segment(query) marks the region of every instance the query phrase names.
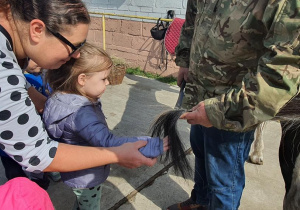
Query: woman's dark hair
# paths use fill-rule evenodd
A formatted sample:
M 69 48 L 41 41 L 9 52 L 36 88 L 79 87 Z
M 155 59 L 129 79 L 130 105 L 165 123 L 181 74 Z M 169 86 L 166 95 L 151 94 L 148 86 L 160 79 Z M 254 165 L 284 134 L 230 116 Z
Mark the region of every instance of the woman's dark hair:
M 5 11 L 6 12 L 9 7 L 9 0 L 1 0 L 0 3 L 0 12 Z
M 154 137 L 159 137 L 164 138 L 162 137 L 168 136 L 169 144 L 169 150 L 167 150 L 166 155 L 164 159 L 164 163 L 165 162 L 169 161 L 173 163 L 174 167 L 175 174 L 181 173 L 182 177 L 185 178 L 192 177 L 192 169 L 187 159 L 186 154 L 184 150 L 184 146 L 181 140 L 177 130 L 177 122 L 179 118 L 186 110 L 170 110 L 161 114 L 152 124 L 150 128 L 150 135 Z
M 90 17 L 87 9 L 84 3 L 80 0 L 4 0 L 4 2 L 0 4 L 0 9 L 4 9 L 9 5 L 11 9 L 14 19 L 18 19 L 25 22 L 29 22 L 34 19 L 38 19 L 42 20 L 45 24 L 51 31 L 60 32 L 65 31 L 66 25 L 76 25 L 80 23 L 85 24 L 90 24 Z

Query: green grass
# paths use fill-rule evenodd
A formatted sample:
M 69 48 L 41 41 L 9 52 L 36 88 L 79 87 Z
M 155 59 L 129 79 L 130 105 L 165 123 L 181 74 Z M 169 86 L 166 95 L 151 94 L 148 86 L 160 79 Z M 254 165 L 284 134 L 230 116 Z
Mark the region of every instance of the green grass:
M 172 85 L 177 85 L 177 79 L 171 76 L 167 77 L 163 77 L 157 74 L 146 72 L 143 71 L 139 68 L 127 68 L 126 73 L 129 74 L 143 76 L 149 78 L 155 79 L 161 82 L 166 83 Z

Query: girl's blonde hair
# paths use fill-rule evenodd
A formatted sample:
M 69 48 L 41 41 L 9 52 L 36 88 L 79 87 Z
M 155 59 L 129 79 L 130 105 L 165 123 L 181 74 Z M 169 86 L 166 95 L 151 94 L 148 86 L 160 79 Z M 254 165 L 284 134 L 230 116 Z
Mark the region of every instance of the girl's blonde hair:
M 84 94 L 79 91 L 77 87 L 78 83 L 78 76 L 83 73 L 84 74 L 89 75 L 93 73 L 108 70 L 112 67 L 113 63 L 110 57 L 103 49 L 95 47 L 95 46 L 87 42 L 80 50 L 80 58 L 76 59 L 72 58 L 58 69 L 54 70 L 47 70 L 46 80 L 49 84 L 53 92 L 59 91 L 66 93 L 77 94 L 85 96 Z

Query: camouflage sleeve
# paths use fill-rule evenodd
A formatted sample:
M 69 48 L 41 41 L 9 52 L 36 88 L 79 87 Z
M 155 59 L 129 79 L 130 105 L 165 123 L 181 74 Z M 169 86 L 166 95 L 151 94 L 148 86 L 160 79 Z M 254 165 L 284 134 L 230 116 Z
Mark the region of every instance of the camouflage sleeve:
M 300 28 L 300 19 L 299 6 L 297 7 L 298 1 L 295 0 L 291 1 L 277 1 L 266 8 L 263 19 L 265 25 L 269 30 L 267 35 L 264 40 L 264 45 L 269 51 L 260 57 L 256 72 L 249 72 L 243 79 L 243 83 L 240 89 L 234 88 L 230 89 L 224 94 L 217 98 L 213 98 L 205 100 L 205 105 L 207 114 L 212 124 L 217 128 L 239 132 L 247 130 L 254 127 L 259 123 L 273 118 L 280 110 L 283 106 L 299 93 L 300 75 L 300 71 L 299 67 L 300 61 L 300 46 L 299 42 Z
M 195 18 L 197 11 L 196 2 L 198 1 L 192 0 L 188 0 L 186 12 L 186 19 L 181 30 L 181 34 L 180 37 L 179 42 L 175 50 L 176 52 L 176 57 L 175 62 L 177 66 L 189 68 L 190 48 L 194 31 L 194 24 Z

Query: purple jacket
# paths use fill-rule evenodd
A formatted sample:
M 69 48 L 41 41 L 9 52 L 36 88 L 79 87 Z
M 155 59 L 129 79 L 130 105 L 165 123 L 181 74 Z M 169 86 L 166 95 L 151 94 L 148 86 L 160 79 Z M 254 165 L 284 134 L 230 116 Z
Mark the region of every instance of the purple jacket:
M 86 98 L 82 96 L 74 94 L 68 94 L 56 93 L 47 100 L 44 111 L 43 118 L 46 128 L 51 138 L 58 139 L 64 143 L 76 145 L 102 147 L 112 147 L 119 146 L 127 142 L 135 142 L 139 140 L 147 140 L 148 142 L 146 146 L 140 149 L 140 151 L 144 156 L 152 158 L 159 156 L 163 153 L 163 142 L 159 138 L 143 137 L 117 137 L 111 133 L 108 127 L 103 113 L 101 107 L 101 102 L 93 103 Z M 108 164 L 104 166 L 98 167 L 77 171 L 60 173 L 64 183 L 73 188 L 89 188 L 100 184 L 106 180 L 109 174 L 110 168 Z

